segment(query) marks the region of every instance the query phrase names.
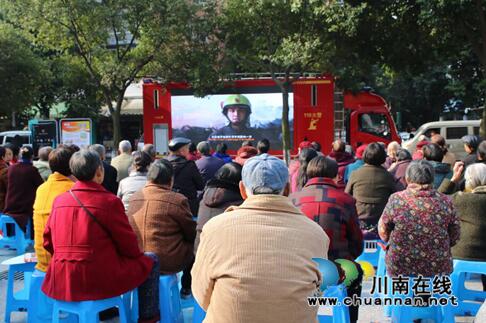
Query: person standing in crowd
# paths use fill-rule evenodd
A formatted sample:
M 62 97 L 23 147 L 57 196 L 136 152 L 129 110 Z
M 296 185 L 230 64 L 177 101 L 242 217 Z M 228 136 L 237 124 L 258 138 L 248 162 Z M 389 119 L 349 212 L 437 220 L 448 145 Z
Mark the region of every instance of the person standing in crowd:
M 11 161 L 13 158 L 13 153 L 12 149 L 11 144 L 8 143 L 3 146 L 3 147 L 5 150 L 5 156 L 2 158 L 5 163 L 9 166 Z
M 337 162 L 339 167 L 337 180 L 337 184 L 344 185 L 344 174 L 346 167 L 350 164 L 354 162 L 354 158 L 350 153 L 346 152 L 346 146 L 345 142 L 340 139 L 338 139 L 333 142 L 332 147 L 331 154 L 330 152 L 329 157 L 333 159 Z
M 264 138 L 265 139 L 260 140 L 257 145 L 258 155 L 264 154 L 268 154 L 268 153 L 270 149 L 270 143 L 268 139 Z
M 20 149 L 17 145 L 10 143 L 8 143 L 3 146 L 7 149 L 10 150 L 11 154 L 7 151 L 8 164 L 11 165 L 13 165 L 17 163 L 20 150 Z
M 104 178 L 102 184 L 103 187 L 110 192 L 116 195 L 118 190 L 117 173 L 117 169 L 112 166 L 105 161 L 106 157 L 106 151 L 104 146 L 100 144 L 94 144 L 89 147 L 90 150 L 98 153 L 102 162 L 104 170 Z
M 436 144 L 440 147 L 443 153 L 443 158 L 442 163 L 449 164 L 451 169 L 454 165 L 456 161 L 456 156 L 452 152 L 448 151 L 446 142 L 444 137 L 439 134 L 436 134 L 431 137 L 431 143 Z
M 129 169 L 133 162 L 133 159 L 131 155 L 132 148 L 131 144 L 128 140 L 124 140 L 119 143 L 119 155 L 112 159 L 111 164 L 117 171 L 117 181 L 118 183 L 123 179 L 129 176 Z
M 104 174 L 104 170 L 101 159 L 96 152 L 83 149 L 73 154 L 70 161 L 70 170 L 78 180 L 69 192 L 63 193 L 55 199 L 44 233 L 44 247 L 52 256 L 41 290 L 49 297 L 58 300 L 73 302 L 104 299 L 121 295 L 138 287 L 139 311 L 139 321 L 156 322 L 159 317 L 159 305 L 158 294 L 159 274 L 158 261 L 155 255 L 144 255 L 138 246 L 136 237 L 129 223 L 120 199 L 108 192 L 101 185 Z
M 356 208 L 356 202 L 353 197 L 339 189 L 337 185 L 334 181 L 338 172 L 338 164 L 332 159 L 322 156 L 317 156 L 308 163 L 307 172 L 308 181 L 302 190 L 289 196 L 295 206 L 299 208 L 306 216 L 320 225 L 326 233 L 330 240 L 328 259 L 332 260 L 341 259 L 348 259 L 354 261 L 363 251 L 363 236 L 359 224 Z M 359 280 L 351 285 L 347 290 L 347 297 L 361 296 L 361 289 L 362 273 Z M 353 305 L 350 309 L 350 322 L 357 322 L 359 307 Z
M 172 191 L 174 171 L 170 162 L 166 160 L 159 160 L 151 165 L 147 175 L 147 183 L 143 189 L 132 195 L 127 213 L 131 225 L 138 239 L 139 245 L 142 251 L 155 253 L 161 261 L 160 268 L 160 274 L 173 274 L 183 270 L 181 295 L 184 299 L 191 295 L 191 277 L 190 273 L 194 260 L 193 246 L 196 233 L 195 226 L 187 198 L 181 194 Z
M 416 146 L 416 149 L 412 156 L 412 160 L 422 160 L 423 158 L 423 152 L 422 148 L 429 143 L 427 140 L 421 140 L 423 141 L 419 141 Z
M 40 148 L 38 152 L 39 160 L 33 162 L 34 167 L 38 168 L 39 173 L 44 181 L 46 181 L 50 174 L 52 173 L 50 168 L 49 167 L 49 163 L 48 161 L 50 152 L 54 149 L 50 146 L 47 146 Z
M 258 150 L 255 148 L 251 146 L 245 146 L 238 149 L 236 159 L 235 157 L 235 162 L 243 166 L 244 164 L 248 159 L 258 155 Z
M 222 160 L 226 163 L 232 162 L 231 156 L 230 156 L 226 153 L 227 151 L 227 145 L 224 143 L 218 143 L 216 147 L 216 151 L 217 152 L 213 153 L 213 156 L 218 158 Z
M 187 160 L 194 161 L 196 161 L 201 157 L 197 150 L 196 144 L 191 142 L 188 147 L 188 154 L 185 156 Z
M 206 141 L 202 141 L 197 145 L 197 149 L 201 156 L 201 158 L 196 161 L 196 165 L 202 177 L 205 184 L 213 178 L 218 169 L 222 167 L 225 163 L 224 161 L 218 158 L 211 156 L 210 151 L 210 144 Z
M 426 160 L 411 162 L 406 173 L 406 178 L 408 185 L 406 190 L 393 194 L 390 198 L 384 210 L 379 223 L 379 233 L 382 240 L 389 242 L 386 257 L 387 274 L 393 277 L 400 275 L 409 276 L 415 276 L 422 275 L 428 277 L 432 277 L 436 275 L 448 275 L 453 271 L 452 263 L 451 248 L 458 242 L 460 229 L 459 220 L 451 199 L 445 195 L 433 189 L 434 177 L 434 170 L 431 164 Z
M 291 186 L 291 193 L 299 191 L 303 188 L 307 181 L 307 177 L 306 173 L 308 164 L 312 159 L 318 156 L 317 152 L 311 148 L 307 148 L 309 149 L 304 149 L 300 151 L 299 158 L 299 167 L 298 171 L 294 173 L 290 180 Z
M 356 161 L 346 166 L 344 174 L 344 181 L 347 185 L 347 183 L 352 172 L 360 168 L 364 165 L 363 156 L 365 150 L 367 146 L 368 145 L 364 144 L 359 146 L 356 150 L 356 154 L 355 155 Z
M 356 205 L 361 227 L 366 232 L 365 239 L 377 239 L 377 224 L 390 195 L 398 190 L 393 176 L 381 166 L 386 161 L 386 153 L 383 147 L 377 143 L 370 143 L 367 147 L 364 153 L 363 158 L 365 165 L 352 173 L 345 189 L 345 192 L 353 196 L 356 200 Z
M 240 186 L 240 192 L 245 201 L 239 206 L 231 206 L 225 213 L 210 220 L 203 228 L 194 266 L 192 271 L 193 279 L 193 293 L 197 302 L 207 313 L 205 322 L 316 322 L 317 307 L 309 307 L 306 298 L 315 294 L 322 278 L 316 263 L 311 259 L 316 257 L 327 258 L 329 239 L 319 225 L 306 217 L 294 206 L 288 196 L 288 169 L 283 161 L 266 153 L 252 158 L 244 164 Z M 238 252 L 234 252 L 237 245 Z
M 404 190 L 407 186 L 405 175 L 406 175 L 406 170 L 412 161 L 412 156 L 408 150 L 401 148 L 396 152 L 396 162 L 391 165 L 389 171 L 402 186 Z
M 461 138 L 464 144 L 464 149 L 467 154 L 467 156 L 463 159 L 464 165 L 466 168 L 477 161 L 477 149 L 480 141 L 478 137 L 473 135 L 466 135 Z
M 8 182 L 8 164 L 6 160 L 6 155 L 7 149 L 1 146 L 0 147 L 0 209 L 2 212 L 5 206 L 5 201 L 7 192 Z
M 9 167 L 7 178 L 7 193 L 5 203 L 4 213 L 12 217 L 23 231 L 26 232 L 27 222 L 32 221 L 33 213 L 33 205 L 37 188 L 44 182 L 37 169 L 32 164 L 33 151 L 31 147 L 25 146 L 20 149 L 20 161 L 17 163 Z
M 129 206 L 130 197 L 136 192 L 140 191 L 145 185 L 147 181 L 147 174 L 148 168 L 151 163 L 151 157 L 147 153 L 136 151 L 133 156 L 133 163 L 131 169 L 132 169 L 129 176 L 121 181 L 119 184 L 117 195 L 122 201 L 124 205 L 125 211 L 127 211 Z
M 197 191 L 204 190 L 204 181 L 194 161 L 187 160 L 185 157 L 188 153 L 188 147 L 190 143 L 190 139 L 178 137 L 180 138 L 173 138 L 169 143 L 170 154 L 167 159 L 172 165 L 174 172 L 174 179 L 173 190 L 184 195 L 188 199 L 192 215 L 195 216 L 197 215 L 199 201 L 197 197 Z
M 202 230 L 205 224 L 214 217 L 223 213 L 229 206 L 239 206 L 243 201 L 239 188 L 239 183 L 241 180 L 241 175 L 242 165 L 234 162 L 226 164 L 217 171 L 214 178 L 207 183 L 199 208 L 196 231 L 197 231 L 194 247 L 195 253 L 198 247 Z
M 443 157 L 443 150 L 436 144 L 428 144 L 423 147 L 423 151 L 424 159 L 430 162 L 430 163 L 434 169 L 434 181 L 433 185 L 434 189 L 438 189 L 445 178 L 450 179 L 452 176 L 452 172 L 449 164 L 442 163 Z
M 154 162 L 156 159 L 156 150 L 154 145 L 152 144 L 145 144 L 143 147 L 142 152 L 144 152 L 150 156 L 151 157 L 151 161 Z

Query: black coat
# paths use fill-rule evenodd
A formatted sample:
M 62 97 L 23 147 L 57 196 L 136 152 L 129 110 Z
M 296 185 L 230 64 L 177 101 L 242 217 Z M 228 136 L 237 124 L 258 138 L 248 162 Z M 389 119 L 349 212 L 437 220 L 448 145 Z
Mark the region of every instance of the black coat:
M 197 215 L 199 202 L 197 196 L 197 190 L 204 190 L 204 181 L 194 161 L 190 161 L 181 156 L 171 155 L 166 159 L 172 164 L 174 171 L 174 180 L 173 191 L 180 193 L 187 197 L 193 215 Z
M 194 251 L 196 251 L 200 240 L 200 236 L 204 225 L 212 218 L 223 213 L 229 206 L 240 206 L 243 202 L 243 198 L 242 198 L 237 184 L 231 184 L 214 179 L 210 181 L 205 189 L 203 197 L 200 203 L 196 229 L 197 233 L 194 247 Z
M 117 170 L 115 168 L 104 161 L 103 160 L 104 176 L 104 181 L 103 179 L 102 185 L 105 189 L 112 193 L 116 195 L 118 190 L 117 174 Z

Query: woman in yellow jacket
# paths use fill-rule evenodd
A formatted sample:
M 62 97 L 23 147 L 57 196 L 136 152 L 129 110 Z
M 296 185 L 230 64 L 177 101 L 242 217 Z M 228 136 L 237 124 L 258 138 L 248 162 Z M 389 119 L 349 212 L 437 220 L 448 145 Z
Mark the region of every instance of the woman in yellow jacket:
M 74 152 L 71 148 L 65 147 L 61 147 L 52 151 L 49 156 L 49 165 L 52 171 L 46 182 L 39 186 L 36 193 L 36 198 L 34 204 L 34 245 L 37 261 L 36 269 L 46 273 L 51 257 L 51 255 L 43 248 L 43 233 L 49 217 L 54 200 L 57 196 L 70 190 L 74 184 L 69 165 L 70 158 Z
M 71 176 L 71 172 L 69 166 L 69 162 L 71 157 L 75 151 L 68 147 L 61 147 L 50 152 L 48 160 L 52 173 L 45 182 L 38 187 L 33 208 L 34 236 L 34 247 L 37 260 L 36 270 L 32 276 L 44 277 L 49 265 L 51 258 L 51 254 L 43 248 L 43 244 L 44 240 L 43 235 L 48 219 L 50 215 L 53 203 L 57 196 L 70 190 L 74 184 L 74 177 Z M 38 297 L 34 296 L 37 302 L 41 304 L 37 312 L 28 314 L 37 317 L 38 321 L 50 321 L 52 310 L 52 304 L 50 300 L 45 297 L 41 297 L 40 291 Z

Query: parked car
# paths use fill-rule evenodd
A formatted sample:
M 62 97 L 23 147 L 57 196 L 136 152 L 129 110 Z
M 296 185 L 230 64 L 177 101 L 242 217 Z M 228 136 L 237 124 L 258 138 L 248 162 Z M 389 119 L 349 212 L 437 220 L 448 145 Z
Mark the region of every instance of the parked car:
M 439 121 L 426 123 L 419 127 L 419 128 L 415 133 L 413 138 L 402 143 L 402 147 L 406 148 L 411 152 L 415 151 L 417 144 L 423 136 L 430 138 L 433 132 L 440 134 L 444 137 L 448 146 L 448 150 L 455 154 L 457 159 L 461 159 L 466 156 L 461 138 L 466 135 L 474 135 L 479 136 L 480 120 L 453 120 L 451 121 Z

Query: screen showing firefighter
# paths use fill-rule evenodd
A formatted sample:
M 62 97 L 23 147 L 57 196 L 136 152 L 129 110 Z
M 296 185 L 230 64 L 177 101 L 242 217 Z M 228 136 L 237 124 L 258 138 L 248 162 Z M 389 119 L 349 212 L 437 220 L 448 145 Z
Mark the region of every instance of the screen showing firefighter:
M 269 139 L 272 150 L 282 150 L 282 132 L 281 128 L 282 118 L 282 97 L 280 93 L 253 93 L 249 94 L 222 94 L 207 96 L 203 98 L 199 98 L 192 96 L 172 96 L 171 101 L 173 137 L 185 137 L 190 139 L 196 144 L 201 141 L 209 141 L 214 149 L 218 143 L 225 143 L 230 150 L 237 150 L 244 141 L 251 141 L 255 147 L 258 141 L 264 138 Z M 289 94 L 289 119 L 291 138 L 293 137 L 293 94 Z

